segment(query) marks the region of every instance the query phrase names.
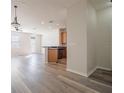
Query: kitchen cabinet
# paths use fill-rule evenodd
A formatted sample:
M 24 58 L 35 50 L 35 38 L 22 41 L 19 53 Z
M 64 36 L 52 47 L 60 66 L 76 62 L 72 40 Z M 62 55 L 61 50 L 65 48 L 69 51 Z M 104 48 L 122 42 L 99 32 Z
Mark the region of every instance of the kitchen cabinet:
M 53 48 L 49 47 L 48 50 L 48 62 L 54 62 L 58 63 L 58 60 L 61 59 L 66 58 L 66 47 L 55 47 Z
M 48 48 L 48 62 L 57 62 L 58 58 L 58 49 L 56 48 Z
M 66 45 L 67 43 L 67 33 L 65 29 L 60 29 L 60 36 L 59 34 L 60 38 L 60 45 Z

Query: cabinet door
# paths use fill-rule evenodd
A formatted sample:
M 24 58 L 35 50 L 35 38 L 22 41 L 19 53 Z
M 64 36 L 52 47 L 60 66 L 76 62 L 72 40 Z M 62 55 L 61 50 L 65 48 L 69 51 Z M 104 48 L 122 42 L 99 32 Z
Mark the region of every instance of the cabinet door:
M 65 45 L 67 44 L 67 32 L 60 32 L 60 44 Z
M 58 50 L 56 49 L 48 49 L 48 61 L 51 62 L 57 62 L 58 56 Z
M 63 32 L 62 39 L 63 37 L 63 44 L 66 44 L 67 42 L 67 32 Z
M 66 58 L 66 47 L 61 47 L 63 48 L 59 48 L 58 51 L 58 59 L 61 59 Z

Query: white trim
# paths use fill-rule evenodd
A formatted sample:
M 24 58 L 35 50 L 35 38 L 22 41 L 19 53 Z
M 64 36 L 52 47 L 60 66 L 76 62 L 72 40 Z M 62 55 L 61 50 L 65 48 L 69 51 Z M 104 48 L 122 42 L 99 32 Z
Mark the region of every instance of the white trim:
M 89 72 L 88 71 L 88 75 L 87 73 L 88 77 L 94 72 L 95 72 L 96 69 L 101 69 L 105 70 L 112 71 L 112 69 L 103 67 L 98 66 L 96 67 Z
M 71 69 L 66 69 L 66 71 L 67 71 L 78 74 L 82 76 L 88 77 L 94 72 L 95 72 L 96 69 L 102 69 L 112 71 L 112 69 L 102 67 L 98 66 L 96 67 L 87 73 L 87 74 L 80 72 L 75 71 Z
M 94 72 L 96 71 L 97 67 L 94 68 L 90 71 L 89 71 L 87 75 L 88 75 L 88 77 Z
M 87 74 L 75 71 L 71 69 L 66 69 L 66 71 L 67 71 L 78 74 L 82 76 L 88 77 Z
M 98 68 L 101 69 L 112 71 L 112 69 L 104 67 L 98 66 L 97 65 L 97 70 Z

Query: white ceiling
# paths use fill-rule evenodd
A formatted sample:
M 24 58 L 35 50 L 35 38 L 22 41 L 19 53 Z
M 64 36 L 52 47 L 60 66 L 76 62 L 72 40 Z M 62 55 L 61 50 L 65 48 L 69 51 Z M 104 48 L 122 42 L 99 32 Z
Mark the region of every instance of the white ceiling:
M 110 1 L 112 0 L 88 0 L 91 1 L 92 4 L 97 11 L 99 11 L 99 10 L 107 8 L 112 6 L 112 3 Z
M 77 2 L 81 1 L 79 0 L 12 0 L 12 9 L 11 7 L 12 13 L 11 11 L 12 15 L 12 19 L 13 21 L 14 14 L 14 10 L 13 6 L 16 4 L 18 7 L 17 11 L 18 19 L 18 20 L 21 25 L 21 27 L 24 32 L 41 33 L 48 31 L 54 30 L 53 31 L 57 30 L 61 27 L 66 27 L 66 23 L 67 9 L 69 7 Z M 100 9 L 107 1 L 108 3 L 108 0 L 90 0 L 93 5 L 96 9 Z M 52 20 L 54 22 L 51 24 L 48 22 L 50 21 Z M 45 22 L 44 23 L 44 24 L 41 23 Z
M 20 22 L 22 26 L 20 27 L 24 30 L 22 31 L 29 32 L 44 32 L 53 30 L 57 30 L 60 27 L 65 27 L 66 25 L 67 8 L 68 7 L 69 7 L 73 4 L 79 1 L 80 0 L 12 0 L 12 9 L 11 7 L 12 13 L 12 19 L 13 21 L 14 13 L 14 7 L 13 9 L 14 4 L 18 5 L 17 13 L 18 17 L 18 21 Z M 50 21 L 53 20 L 53 23 L 51 24 L 48 22 Z M 41 23 L 44 22 L 44 24 Z

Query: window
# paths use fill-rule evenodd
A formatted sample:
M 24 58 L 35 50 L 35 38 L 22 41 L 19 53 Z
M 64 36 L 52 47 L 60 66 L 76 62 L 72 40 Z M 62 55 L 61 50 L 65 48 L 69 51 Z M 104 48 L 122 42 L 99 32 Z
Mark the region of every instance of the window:
M 14 48 L 20 48 L 20 34 L 18 33 L 12 33 L 11 38 L 11 47 Z

